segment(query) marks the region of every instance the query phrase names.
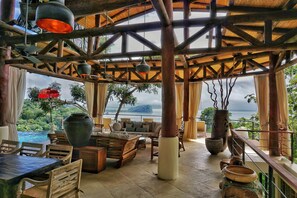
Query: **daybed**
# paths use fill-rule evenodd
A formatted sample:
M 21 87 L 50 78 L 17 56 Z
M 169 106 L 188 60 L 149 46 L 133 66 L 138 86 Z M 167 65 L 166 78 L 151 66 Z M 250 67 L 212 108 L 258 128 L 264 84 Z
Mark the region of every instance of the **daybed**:
M 107 158 L 120 159 L 117 163 L 116 167 L 120 167 L 126 163 L 127 162 L 133 159 L 136 155 L 137 147 L 137 143 L 139 139 L 140 136 L 134 135 L 129 135 L 117 133 L 106 134 L 102 133 L 99 133 L 95 135 L 92 135 L 89 142 L 89 146 L 92 146 L 105 147 L 107 151 Z M 67 140 L 65 133 L 60 133 L 58 134 L 48 134 L 49 139 L 50 137 L 51 143 L 61 144 L 65 144 L 65 140 Z
M 158 135 L 161 129 L 161 123 L 157 122 L 147 122 L 129 121 L 125 121 L 123 122 L 116 123 L 111 126 L 111 130 L 114 131 L 126 131 L 128 134 L 133 135 L 140 135 L 145 137 L 156 136 Z M 120 123 L 120 127 L 114 125 L 119 125 L 119 123 Z

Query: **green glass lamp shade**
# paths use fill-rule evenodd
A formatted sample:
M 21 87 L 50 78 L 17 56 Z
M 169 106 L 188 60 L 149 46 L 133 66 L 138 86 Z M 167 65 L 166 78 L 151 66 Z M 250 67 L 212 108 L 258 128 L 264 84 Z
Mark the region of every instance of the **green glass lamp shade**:
M 136 72 L 137 72 L 142 75 L 148 74 L 150 70 L 150 66 L 146 63 L 145 58 L 143 57 L 141 62 L 136 67 Z
M 56 33 L 69 33 L 73 31 L 74 23 L 74 16 L 70 9 L 65 6 L 63 0 L 51 0 L 47 3 L 43 3 L 38 6 L 36 10 L 36 23 L 40 28 L 49 32 Z
M 87 63 L 85 62 L 81 62 L 83 63 L 79 63 L 77 67 L 77 71 L 79 75 L 84 76 L 90 75 L 91 71 L 91 66 Z

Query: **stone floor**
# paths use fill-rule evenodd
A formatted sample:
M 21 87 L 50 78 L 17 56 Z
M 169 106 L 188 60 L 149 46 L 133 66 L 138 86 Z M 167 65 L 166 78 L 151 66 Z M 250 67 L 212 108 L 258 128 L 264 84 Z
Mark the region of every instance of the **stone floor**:
M 147 148 L 143 150 L 139 150 L 134 160 L 130 162 L 118 169 L 113 167 L 115 161 L 107 159 L 107 168 L 103 171 L 97 174 L 86 173 L 82 172 L 81 189 L 85 192 L 81 194 L 81 198 L 141 198 L 152 197 L 169 198 L 173 197 L 180 198 L 188 198 L 192 197 L 199 198 L 206 198 L 210 197 L 217 198 L 222 196 L 220 194 L 219 183 L 222 177 L 219 165 L 220 159 L 227 158 L 231 155 L 228 150 L 213 157 L 206 149 L 204 143 L 204 138 L 199 139 L 194 141 L 185 142 L 186 151 L 181 152 L 181 156 L 179 159 L 179 175 L 178 179 L 171 181 L 166 181 L 158 179 L 156 175 L 158 159 L 156 156 L 153 161 L 150 161 L 150 144 L 147 144 Z

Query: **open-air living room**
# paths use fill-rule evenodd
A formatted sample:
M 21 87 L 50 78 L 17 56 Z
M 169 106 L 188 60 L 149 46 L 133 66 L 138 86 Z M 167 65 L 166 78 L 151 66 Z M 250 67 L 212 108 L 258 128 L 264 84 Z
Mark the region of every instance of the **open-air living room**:
M 293 0 L 256 1 L 242 0 L 162 0 L 91 0 L 87 1 L 71 0 L 1 0 L 0 12 L 0 198 L 31 197 L 189 197 L 248 197 L 291 198 L 297 197 L 297 132 L 296 117 L 297 80 L 296 52 L 297 2 Z

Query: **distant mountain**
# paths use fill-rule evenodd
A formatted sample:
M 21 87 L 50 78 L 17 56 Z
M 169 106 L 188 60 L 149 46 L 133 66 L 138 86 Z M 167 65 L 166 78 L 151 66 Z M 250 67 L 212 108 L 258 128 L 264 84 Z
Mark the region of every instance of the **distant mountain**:
M 127 110 L 130 112 L 146 113 L 152 113 L 153 111 L 153 109 L 151 105 L 139 105 L 137 106 L 131 107 Z

